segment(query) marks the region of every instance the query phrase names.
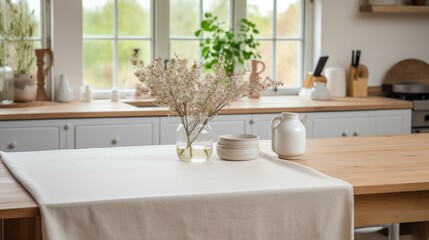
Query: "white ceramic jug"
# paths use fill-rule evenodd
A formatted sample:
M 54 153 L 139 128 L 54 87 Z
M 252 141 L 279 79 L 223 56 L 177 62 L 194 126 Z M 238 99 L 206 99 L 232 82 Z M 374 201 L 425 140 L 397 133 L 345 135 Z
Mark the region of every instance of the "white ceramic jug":
M 272 141 L 272 150 L 279 155 L 279 158 L 293 160 L 298 159 L 305 153 L 306 139 L 306 132 L 305 128 L 303 124 L 299 118 L 299 114 L 295 113 L 284 112 L 279 116 L 274 118 L 271 123 Z

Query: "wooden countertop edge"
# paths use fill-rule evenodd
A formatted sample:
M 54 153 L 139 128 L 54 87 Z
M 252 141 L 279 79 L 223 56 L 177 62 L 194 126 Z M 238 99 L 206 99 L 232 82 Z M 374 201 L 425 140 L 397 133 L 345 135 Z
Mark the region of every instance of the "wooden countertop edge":
M 10 112 L 0 112 L 0 120 L 21 120 L 52 119 L 93 118 L 138 117 L 149 117 L 170 116 L 171 112 L 167 108 L 161 107 L 147 107 L 141 108 L 122 103 L 117 103 L 116 108 L 106 109 L 105 107 L 101 109 L 93 107 L 82 108 L 82 109 L 73 107 L 69 110 L 42 109 L 41 112 L 37 112 L 37 107 L 32 108 L 28 111 Z M 356 111 L 379 110 L 411 109 L 413 106 L 412 102 L 395 100 L 391 99 L 395 104 L 386 104 L 385 102 L 377 103 L 372 102 L 370 103 L 361 104 L 354 102 L 339 104 L 335 101 L 302 103 L 302 105 L 308 105 L 313 104 L 313 106 L 278 106 L 272 107 L 265 103 L 258 106 L 242 102 L 236 106 L 232 106 L 222 109 L 219 113 L 220 115 L 237 114 L 253 114 L 291 112 L 316 112 L 339 111 Z
M 355 195 L 381 194 L 395 193 L 404 192 L 412 192 L 425 191 L 429 191 L 429 182 L 423 182 L 419 183 L 415 183 L 399 184 L 385 185 L 387 184 L 368 186 L 369 185 L 363 186 L 353 186 L 354 194 Z
M 21 207 L 6 209 L 0 209 L 0 219 L 4 219 L 23 218 L 40 216 L 40 211 L 38 205 L 36 204 L 35 206 L 31 207 L 25 207 L 19 208 Z

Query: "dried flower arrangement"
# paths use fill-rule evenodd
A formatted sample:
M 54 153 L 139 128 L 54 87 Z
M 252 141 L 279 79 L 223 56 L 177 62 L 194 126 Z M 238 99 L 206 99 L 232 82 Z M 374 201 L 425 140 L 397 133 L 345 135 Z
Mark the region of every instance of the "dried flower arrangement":
M 212 66 L 212 72 L 203 74 L 203 65 L 195 61 L 192 66 L 188 68 L 188 61 L 177 56 L 169 60 L 168 64 L 164 67 L 163 61 L 159 58 L 147 66 L 138 56 L 140 50 L 134 49 L 131 60 L 132 65 L 137 67 L 135 74 L 142 84 L 143 89 L 149 96 L 154 98 L 156 105 L 168 107 L 171 112 L 179 117 L 181 122 L 185 129 L 187 136 L 187 147 L 190 147 L 198 134 L 192 134 L 195 130 L 199 133 L 222 108 L 241 98 L 250 94 L 263 91 L 270 87 L 278 84 L 268 77 L 256 84 L 250 84 L 244 77 L 246 71 L 241 70 L 234 74 L 229 74 L 227 71 L 228 66 L 223 57 L 220 57 L 217 63 Z

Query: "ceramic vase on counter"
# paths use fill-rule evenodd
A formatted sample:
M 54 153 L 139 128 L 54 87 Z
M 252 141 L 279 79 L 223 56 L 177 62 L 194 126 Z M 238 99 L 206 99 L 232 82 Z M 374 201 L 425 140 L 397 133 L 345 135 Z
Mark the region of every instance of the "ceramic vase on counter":
M 265 69 L 265 64 L 261 61 L 256 60 L 252 60 L 251 63 L 251 68 L 252 68 L 250 77 L 249 82 L 252 84 L 258 84 L 260 79 L 259 73 L 260 75 Z M 258 98 L 260 97 L 260 93 L 259 92 L 257 93 L 253 93 L 248 96 L 251 98 Z M 258 71 L 258 65 L 262 66 L 260 71 Z
M 14 101 L 17 102 L 31 102 L 35 100 L 36 96 L 37 86 L 35 80 L 34 80 L 32 75 L 28 74 L 15 74 L 14 79 Z
M 69 86 L 67 78 L 64 74 L 61 74 L 60 76 L 58 89 L 57 94 L 57 101 L 60 102 L 70 102 L 72 99 L 72 91 Z

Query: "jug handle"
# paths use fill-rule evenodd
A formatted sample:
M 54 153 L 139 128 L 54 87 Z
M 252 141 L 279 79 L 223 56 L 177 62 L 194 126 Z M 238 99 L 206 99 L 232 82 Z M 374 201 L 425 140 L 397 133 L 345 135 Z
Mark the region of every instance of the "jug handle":
M 275 153 L 274 146 L 274 133 L 275 127 L 276 129 L 279 123 L 275 124 L 275 122 L 281 122 L 281 117 L 279 116 L 275 117 L 271 122 L 271 133 L 272 151 L 274 151 Z
M 301 119 L 300 117 L 300 122 L 305 126 L 307 126 L 306 122 L 307 124 L 307 115 L 304 115 Z

